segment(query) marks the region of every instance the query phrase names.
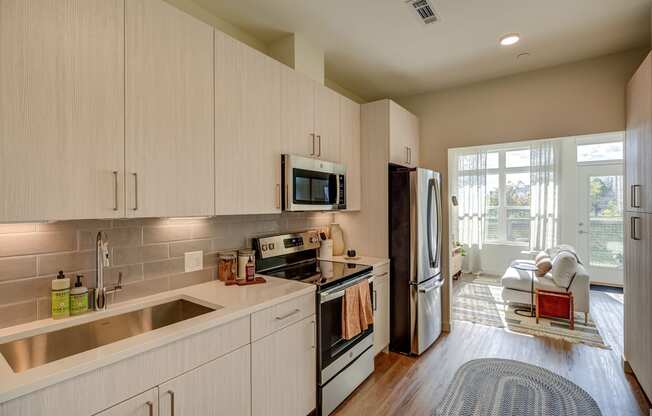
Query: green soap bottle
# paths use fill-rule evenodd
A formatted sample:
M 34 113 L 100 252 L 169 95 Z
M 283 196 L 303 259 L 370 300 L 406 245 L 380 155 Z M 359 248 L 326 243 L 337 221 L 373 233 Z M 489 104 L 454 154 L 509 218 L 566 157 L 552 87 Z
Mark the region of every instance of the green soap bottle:
M 69 278 L 66 278 L 62 270 L 59 273 L 56 279 L 52 280 L 51 297 L 51 310 L 53 319 L 59 319 L 68 317 L 70 314 L 70 282 Z
M 77 275 L 75 284 L 73 288 L 70 293 L 70 316 L 80 315 L 88 311 L 88 289 L 83 285 L 81 280 L 83 277 L 83 275 Z

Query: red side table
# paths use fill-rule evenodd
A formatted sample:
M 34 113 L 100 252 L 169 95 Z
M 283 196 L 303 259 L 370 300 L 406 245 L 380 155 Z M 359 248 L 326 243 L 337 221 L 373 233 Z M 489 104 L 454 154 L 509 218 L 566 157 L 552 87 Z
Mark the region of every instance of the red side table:
M 559 318 L 569 320 L 569 327 L 572 331 L 574 328 L 574 311 L 573 296 L 572 292 L 561 293 L 536 289 L 536 321 L 538 324 L 540 318 Z

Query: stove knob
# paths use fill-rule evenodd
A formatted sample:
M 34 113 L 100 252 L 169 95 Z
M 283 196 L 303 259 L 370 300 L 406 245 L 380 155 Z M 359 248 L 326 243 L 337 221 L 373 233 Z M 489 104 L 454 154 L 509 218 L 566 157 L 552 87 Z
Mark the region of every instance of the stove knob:
M 261 246 L 261 250 L 264 252 L 267 251 L 268 247 L 266 244 L 264 244 Z
M 273 243 L 269 243 L 268 248 L 269 246 L 269 250 L 274 250 L 275 244 Z
M 314 237 L 310 237 L 310 243 L 314 244 L 318 242 L 319 241 L 317 237 L 313 236 Z

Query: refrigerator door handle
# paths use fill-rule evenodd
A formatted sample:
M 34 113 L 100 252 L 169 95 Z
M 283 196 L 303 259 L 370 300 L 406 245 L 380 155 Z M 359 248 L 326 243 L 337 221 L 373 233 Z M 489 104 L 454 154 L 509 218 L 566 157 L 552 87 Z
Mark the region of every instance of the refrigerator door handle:
M 435 256 L 436 257 L 435 264 L 435 268 L 441 268 L 440 261 L 441 263 L 442 239 L 442 217 L 441 192 L 441 187 L 436 185 L 435 190 L 437 213 L 437 249 Z M 433 178 L 433 182 L 437 183 Z
M 430 179 L 428 184 L 427 215 L 427 235 L 428 251 L 429 261 L 430 267 L 434 268 L 436 264 L 437 258 L 436 253 L 433 257 L 433 242 L 432 223 L 433 197 L 436 192 L 436 183 L 434 179 Z

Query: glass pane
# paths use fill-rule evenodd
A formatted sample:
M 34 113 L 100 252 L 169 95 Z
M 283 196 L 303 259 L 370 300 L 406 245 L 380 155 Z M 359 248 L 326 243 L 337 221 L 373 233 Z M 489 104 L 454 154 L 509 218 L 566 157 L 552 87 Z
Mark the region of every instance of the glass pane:
M 623 144 L 620 140 L 619 142 L 601 143 L 596 144 L 578 145 L 577 148 L 577 162 L 583 162 L 601 161 L 612 160 L 623 160 Z
M 487 153 L 487 159 L 486 164 L 487 169 L 498 169 L 499 167 L 499 153 L 497 152 Z
M 517 242 L 524 242 L 526 243 L 530 241 L 530 223 L 529 219 L 519 220 L 507 219 L 507 240 Z
M 594 266 L 616 268 L 623 267 L 623 257 L 623 178 L 620 174 L 611 176 L 589 176 L 590 191 L 589 195 L 590 203 L 589 223 L 590 227 L 590 264 Z
M 528 149 L 523 150 L 507 151 L 505 155 L 506 155 L 506 168 L 525 167 L 530 167 L 530 150 Z
M 496 207 L 500 205 L 499 200 L 499 175 L 487 175 L 486 180 L 486 188 L 487 196 L 486 205 L 489 207 Z
M 506 206 L 511 207 L 529 207 L 530 203 L 530 173 L 510 173 L 505 175 L 506 183 L 505 196 Z

